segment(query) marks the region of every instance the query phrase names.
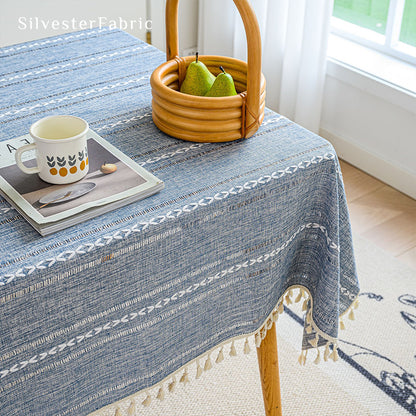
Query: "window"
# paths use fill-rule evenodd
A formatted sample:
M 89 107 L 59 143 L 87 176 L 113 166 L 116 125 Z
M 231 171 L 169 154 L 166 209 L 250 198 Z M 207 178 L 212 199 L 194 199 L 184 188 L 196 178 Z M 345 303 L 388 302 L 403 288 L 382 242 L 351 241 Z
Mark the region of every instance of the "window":
M 362 44 L 411 63 L 416 64 L 416 0 L 334 0 L 334 7 L 332 27 L 334 32 L 337 34 Z

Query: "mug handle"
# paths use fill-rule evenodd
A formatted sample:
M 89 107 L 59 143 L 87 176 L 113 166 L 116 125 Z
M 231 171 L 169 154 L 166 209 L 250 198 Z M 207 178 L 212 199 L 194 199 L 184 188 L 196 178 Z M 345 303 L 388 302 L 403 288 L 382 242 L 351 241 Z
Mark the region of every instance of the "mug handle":
M 34 167 L 26 167 L 23 163 L 21 159 L 22 154 L 25 152 L 32 150 L 36 148 L 36 143 L 31 143 L 33 144 L 28 144 L 21 147 L 17 149 L 15 154 L 15 158 L 17 165 L 24 173 L 31 174 L 39 173 L 40 171 L 39 167 L 38 166 Z

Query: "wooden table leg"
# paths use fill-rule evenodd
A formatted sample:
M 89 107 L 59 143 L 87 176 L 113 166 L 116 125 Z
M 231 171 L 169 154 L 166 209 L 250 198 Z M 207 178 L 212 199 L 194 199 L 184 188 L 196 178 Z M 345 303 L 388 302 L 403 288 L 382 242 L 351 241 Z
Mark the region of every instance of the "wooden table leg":
M 260 373 L 263 395 L 266 416 L 282 416 L 280 385 L 278 358 L 276 331 L 275 324 L 268 330 L 268 331 L 266 336 L 257 350 L 258 361 Z

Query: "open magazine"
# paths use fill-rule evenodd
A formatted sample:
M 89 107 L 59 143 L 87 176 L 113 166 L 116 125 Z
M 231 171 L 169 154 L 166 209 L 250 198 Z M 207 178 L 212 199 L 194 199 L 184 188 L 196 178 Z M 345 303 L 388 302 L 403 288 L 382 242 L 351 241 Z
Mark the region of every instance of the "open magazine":
M 79 181 L 71 184 L 59 185 L 50 184 L 43 181 L 35 174 L 30 175 L 22 172 L 15 163 L 15 150 L 25 144 L 31 143 L 32 139 L 29 134 L 6 141 L 0 143 L 0 194 L 42 235 L 47 235 L 141 199 L 145 198 L 163 189 L 164 183 L 124 154 L 93 131 L 89 130 L 87 134 L 87 142 L 89 158 L 89 173 Z M 23 159 L 26 166 L 30 167 L 36 165 L 35 154 L 28 151 Z M 106 174 L 99 170 L 103 164 L 114 164 L 117 168 L 114 173 Z

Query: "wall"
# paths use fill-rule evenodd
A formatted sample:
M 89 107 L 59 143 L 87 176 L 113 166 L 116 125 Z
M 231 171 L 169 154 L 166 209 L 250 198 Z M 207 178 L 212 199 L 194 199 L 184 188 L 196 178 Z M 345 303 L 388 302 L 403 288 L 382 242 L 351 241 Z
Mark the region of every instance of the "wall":
M 198 32 L 198 0 L 181 0 L 179 3 L 178 19 L 179 23 L 179 41 L 180 55 L 183 56 L 195 52 L 194 48 L 197 44 Z M 152 44 L 162 50 L 165 50 L 165 6 L 166 0 L 151 0 L 150 10 L 150 14 L 152 17 L 153 26 L 152 35 Z
M 331 141 L 340 157 L 397 189 L 416 199 L 416 95 L 401 90 L 361 72 L 345 66 L 339 63 L 330 61 L 328 65 L 323 102 L 323 109 L 321 121 L 321 135 Z

